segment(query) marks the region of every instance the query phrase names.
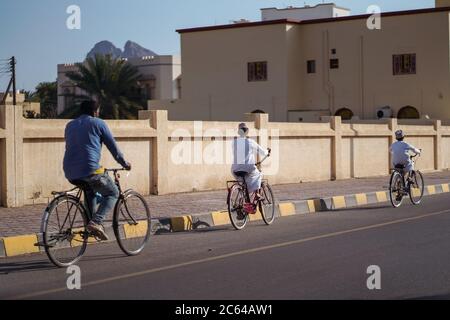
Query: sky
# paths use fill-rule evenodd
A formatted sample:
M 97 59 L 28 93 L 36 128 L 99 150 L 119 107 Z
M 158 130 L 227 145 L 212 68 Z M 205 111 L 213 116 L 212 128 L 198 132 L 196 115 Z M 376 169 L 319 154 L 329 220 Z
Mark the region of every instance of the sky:
M 57 72 L 57 64 L 83 61 L 90 49 L 99 41 L 108 40 L 123 49 L 126 41 L 131 40 L 159 54 L 167 55 L 180 54 L 180 39 L 175 29 L 225 24 L 244 18 L 253 21 L 260 21 L 260 8 L 314 5 L 325 2 L 321 0 L 298 1 L 293 0 L 122 0 L 0 0 L 0 62 L 14 55 L 17 59 L 17 89 L 33 90 L 39 82 L 56 80 Z M 333 0 L 338 5 L 351 9 L 353 15 L 365 13 L 369 5 L 378 5 L 383 12 L 434 7 L 434 0 Z M 78 5 L 81 11 L 81 30 L 69 30 L 65 24 L 70 15 L 66 11 L 70 5 Z M 9 80 L 6 75 L 0 75 L 0 92 L 5 90 Z

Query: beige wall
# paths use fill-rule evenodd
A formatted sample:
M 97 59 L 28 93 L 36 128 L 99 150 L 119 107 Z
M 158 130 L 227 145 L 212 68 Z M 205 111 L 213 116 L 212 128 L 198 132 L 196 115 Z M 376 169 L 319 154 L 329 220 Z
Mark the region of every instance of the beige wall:
M 408 141 L 424 151 L 417 164 L 417 168 L 426 171 L 450 169 L 450 126 L 442 125 L 441 121 L 400 121 L 393 119 L 382 121 L 356 121 L 341 123 L 340 117 L 331 117 L 319 123 L 295 123 L 269 122 L 267 115 L 248 115 L 241 120 L 247 120 L 251 136 L 263 146 L 272 148 L 274 154 L 263 166 L 264 175 L 273 184 L 297 183 L 301 182 L 389 175 L 390 159 L 388 148 L 397 129 L 402 128 L 408 136 Z M 212 122 L 168 121 L 166 111 L 145 111 L 140 114 L 141 120 L 129 121 L 107 121 L 126 158 L 134 165 L 129 177 L 123 174 L 122 180 L 124 188 L 133 188 L 144 194 L 154 193 L 159 194 L 222 189 L 226 188 L 226 181 L 232 179 L 230 171 L 231 161 L 230 147 L 239 122 Z M 62 166 L 64 151 L 64 131 L 67 121 L 59 120 L 23 119 L 21 106 L 0 106 L 0 200 L 3 206 L 19 206 L 36 203 L 46 203 L 51 198 L 51 192 L 70 188 L 64 177 Z M 105 148 L 102 163 L 106 167 L 118 167 Z M 180 161 L 179 154 L 186 155 L 186 161 Z
M 267 26 L 206 32 L 187 33 L 181 35 L 183 104 L 189 108 L 189 118 L 183 118 L 170 114 L 170 118 L 184 120 L 211 120 L 236 121 L 240 119 L 243 113 L 251 112 L 257 109 L 261 109 L 271 114 L 271 118 L 275 121 L 287 121 L 286 103 L 287 95 L 287 63 L 286 26 L 281 24 Z M 247 75 L 247 62 L 268 61 L 268 81 L 262 82 L 248 82 Z
M 9 121 L 10 125 L 5 139 L 2 134 L 5 130 L 0 129 L 0 168 L 3 180 L 0 189 L 0 200 L 3 205 L 12 206 L 18 206 L 37 203 L 47 203 L 52 197 L 50 192 L 66 190 L 72 186 L 65 180 L 62 164 L 65 149 L 64 130 L 68 121 L 60 120 L 23 119 L 21 112 L 21 106 L 16 106 L 14 111 L 13 106 L 6 106 L 7 113 L 4 107 L 0 107 L 1 113 L 13 118 L 12 112 L 16 111 L 16 121 Z M 129 176 L 122 174 L 122 185 L 124 189 L 133 188 L 144 194 L 149 194 L 151 190 L 151 157 L 153 140 L 156 136 L 156 131 L 150 125 L 149 120 L 122 121 L 106 121 L 117 140 L 119 146 L 128 159 L 134 166 Z M 102 165 L 106 167 L 121 167 L 112 158 L 107 149 L 103 148 Z M 9 148 L 7 154 L 5 148 L 12 143 L 14 144 L 14 148 Z M 5 154 L 12 158 L 8 161 L 5 160 Z

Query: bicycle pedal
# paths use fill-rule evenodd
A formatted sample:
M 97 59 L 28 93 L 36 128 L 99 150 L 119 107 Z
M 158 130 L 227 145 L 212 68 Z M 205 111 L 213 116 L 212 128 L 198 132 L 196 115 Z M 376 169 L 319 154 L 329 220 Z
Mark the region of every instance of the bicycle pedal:
M 38 242 L 33 245 L 36 247 L 51 248 L 55 246 L 56 245 L 47 245 L 42 242 Z

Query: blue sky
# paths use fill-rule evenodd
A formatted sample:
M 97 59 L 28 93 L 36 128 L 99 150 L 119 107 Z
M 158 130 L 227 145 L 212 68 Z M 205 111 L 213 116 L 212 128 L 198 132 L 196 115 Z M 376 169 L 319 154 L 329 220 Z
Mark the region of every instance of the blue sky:
M 108 40 L 114 43 L 117 47 L 122 48 L 127 40 L 131 40 L 160 54 L 179 54 L 179 37 L 175 30 L 181 28 L 230 23 L 230 21 L 245 18 L 254 21 L 260 20 L 260 8 L 271 7 L 282 8 L 291 5 L 295 6 L 312 5 L 324 2 L 315 0 L 303 1 L 287 0 L 151 0 L 5 0 L 0 0 L 0 59 L 15 55 L 18 60 L 17 85 L 19 89 L 34 89 L 35 85 L 42 81 L 52 81 L 56 79 L 57 63 L 76 62 L 81 61 L 97 41 Z M 383 12 L 431 7 L 435 6 L 433 0 L 335 0 L 335 4 L 352 9 L 352 14 L 364 13 L 369 5 L 376 4 L 380 6 Z M 67 15 L 66 10 L 69 5 L 78 5 L 81 9 L 81 30 L 67 30 L 66 25 Z M 6 90 L 7 82 L 6 77 L 0 77 L 0 92 Z

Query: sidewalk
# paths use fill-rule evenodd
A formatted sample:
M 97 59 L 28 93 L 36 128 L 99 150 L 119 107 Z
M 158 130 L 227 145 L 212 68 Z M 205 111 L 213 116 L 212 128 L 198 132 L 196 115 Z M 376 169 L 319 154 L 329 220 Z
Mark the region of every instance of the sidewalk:
M 274 186 L 274 190 L 277 200 L 282 202 L 308 199 L 321 198 L 358 193 L 380 191 L 388 189 L 389 177 L 382 177 L 336 181 L 314 182 L 299 184 L 282 185 Z M 226 190 L 217 191 L 189 193 L 159 196 L 148 196 L 147 200 L 150 205 L 153 218 L 166 218 L 184 215 L 213 212 L 226 209 L 226 200 L 227 194 Z M 0 238 L 26 234 L 30 234 L 39 233 L 42 215 L 46 205 L 36 205 L 20 208 L 0 208 Z M 425 174 L 425 185 L 434 185 L 450 182 L 450 171 Z

